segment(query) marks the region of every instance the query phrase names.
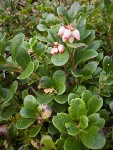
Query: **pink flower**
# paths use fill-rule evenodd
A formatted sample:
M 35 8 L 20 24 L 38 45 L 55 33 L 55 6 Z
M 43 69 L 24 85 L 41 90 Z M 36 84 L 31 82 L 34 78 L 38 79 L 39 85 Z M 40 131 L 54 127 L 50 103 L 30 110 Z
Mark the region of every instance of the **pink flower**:
M 71 35 L 72 34 L 71 30 L 67 29 L 64 31 L 63 37 L 66 39 L 68 39 Z
M 52 48 L 51 53 L 53 55 L 57 53 L 58 53 L 58 48 Z
M 74 37 L 75 38 L 78 40 L 80 40 L 80 34 L 79 30 L 75 29 L 72 33 L 72 34 Z
M 69 38 L 69 42 L 72 43 L 74 42 L 74 36 L 71 35 Z
M 63 34 L 66 29 L 64 26 L 61 26 L 58 32 L 58 36 L 64 35 Z
M 62 37 L 62 41 L 65 42 L 67 41 L 67 38 L 64 37 L 64 34 Z
M 64 51 L 64 46 L 63 45 L 59 45 L 58 48 L 60 54 L 62 54 Z

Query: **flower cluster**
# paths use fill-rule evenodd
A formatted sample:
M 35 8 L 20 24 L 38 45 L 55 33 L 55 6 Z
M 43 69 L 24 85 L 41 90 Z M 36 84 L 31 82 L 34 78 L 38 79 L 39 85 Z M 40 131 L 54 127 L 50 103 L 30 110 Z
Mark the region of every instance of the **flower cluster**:
M 64 46 L 62 45 L 60 45 L 56 42 L 54 42 L 54 46 L 51 51 L 52 56 L 53 55 L 58 53 L 58 51 L 61 55 L 64 51 Z
M 53 88 L 44 88 L 44 93 L 46 94 L 57 93 L 57 91 Z M 38 89 L 39 90 L 43 89 L 42 88 L 41 82 L 40 84 L 39 82 Z
M 73 43 L 74 41 L 74 39 L 80 40 L 80 34 L 79 30 L 75 29 L 71 23 L 70 25 L 66 26 L 61 26 L 58 32 L 58 36 L 62 36 L 62 41 L 65 42 L 66 42 L 68 39 L 70 43 Z

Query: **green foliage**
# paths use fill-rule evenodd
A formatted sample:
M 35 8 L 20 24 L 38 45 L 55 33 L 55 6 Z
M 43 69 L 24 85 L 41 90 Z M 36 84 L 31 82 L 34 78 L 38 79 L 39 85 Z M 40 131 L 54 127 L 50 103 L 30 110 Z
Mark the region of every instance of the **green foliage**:
M 44 1 L 26 0 L 6 0 L 0 2 L 0 149 L 5 149 L 9 150 L 18 149 L 32 150 L 36 149 L 45 150 L 73 150 L 104 149 L 108 150 L 112 148 L 113 139 L 112 135 L 113 117 L 112 119 L 113 109 L 113 56 L 113 4 L 112 0 L 98 0 L 92 1 L 84 0 L 79 0 L 79 2 L 74 2 L 71 0 L 62 1 L 50 0 Z M 66 30 L 61 34 L 60 29 Z

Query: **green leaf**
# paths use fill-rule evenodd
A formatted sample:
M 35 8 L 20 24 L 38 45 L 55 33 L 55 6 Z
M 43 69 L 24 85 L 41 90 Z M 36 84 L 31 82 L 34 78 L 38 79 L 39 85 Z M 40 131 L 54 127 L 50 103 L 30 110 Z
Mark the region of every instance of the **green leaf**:
M 109 75 L 108 77 L 104 82 L 105 85 L 112 85 L 113 83 L 113 75 Z
M 58 16 L 63 17 L 64 21 L 68 24 L 72 22 L 71 19 L 71 18 L 64 6 L 59 6 L 57 9 Z
M 40 144 L 44 146 L 40 149 L 45 150 L 50 150 L 55 149 L 55 144 L 50 136 L 46 135 L 42 137 Z
M 84 115 L 83 114 L 80 118 L 80 126 L 83 130 L 84 129 L 88 127 L 88 118 Z
M 51 57 L 51 59 L 52 63 L 56 66 L 61 66 L 67 63 L 67 62 L 69 58 L 69 54 L 65 49 L 65 52 L 61 54 L 59 53 L 56 54 Z
M 11 40 L 10 50 L 11 54 L 13 60 L 15 61 L 17 52 L 18 52 L 18 48 L 19 49 L 21 45 L 24 40 L 25 37 L 23 33 L 21 33 L 17 35 Z
M 37 24 L 37 29 L 40 31 L 47 31 L 48 29 L 48 27 L 47 26 L 43 24 L 39 24 L 38 26 Z
M 36 120 L 36 111 L 34 111 L 34 109 L 28 107 L 24 107 L 20 110 L 20 114 L 25 118 L 35 118 Z
M 4 57 L 2 56 L 0 56 L 0 64 L 6 64 L 6 61 Z
M 89 100 L 92 96 L 92 93 L 90 91 L 86 90 L 85 90 L 82 95 L 81 99 L 85 102 L 87 108 L 87 104 Z
M 50 77 L 46 76 L 44 76 L 40 79 L 41 87 L 44 88 L 52 88 L 53 86 L 53 82 Z
M 110 108 L 113 115 L 113 101 L 109 103 Z
M 5 35 L 4 35 L 0 33 L 0 55 L 2 55 L 3 57 L 5 50 Z
M 68 14 L 74 18 L 76 15 L 80 7 L 80 6 L 79 2 L 74 2 L 71 6 L 70 11 L 69 9 Z
M 34 96 L 30 95 L 27 95 L 24 99 L 24 107 L 28 107 L 32 109 L 37 110 L 37 105 L 38 107 L 37 101 Z
M 99 54 L 94 50 L 89 50 L 81 51 L 83 50 L 79 51 L 81 50 L 77 51 L 76 50 L 75 57 L 75 62 L 77 65 L 88 60 L 93 58 L 97 56 Z
M 67 95 L 62 95 L 60 96 L 54 96 L 54 99 L 57 103 L 62 104 L 66 103 L 68 99 L 67 100 Z
M 104 71 L 108 74 L 113 70 L 113 61 L 111 57 L 109 56 L 105 56 L 103 60 L 103 67 Z
M 74 49 L 81 47 L 83 47 L 87 44 L 81 43 L 73 43 L 69 44 L 71 43 L 67 43 L 68 46 L 72 48 L 76 48 Z
M 8 131 L 8 135 L 9 139 L 15 139 L 16 138 L 17 130 L 16 125 L 13 123 L 9 126 Z
M 49 13 L 46 19 L 47 23 L 50 25 L 55 25 L 53 24 L 57 23 L 57 18 L 54 14 L 50 13 L 50 15 Z
M 93 114 L 89 116 L 88 117 L 89 123 L 88 121 L 88 126 L 93 126 L 91 125 L 96 126 L 100 128 L 103 128 L 105 124 L 105 120 L 99 116 L 101 115 L 97 113 L 96 113 L 94 114 Z
M 100 48 L 101 40 L 96 40 L 92 42 L 87 48 L 87 49 L 98 50 L 99 46 Z
M 18 129 L 24 129 L 28 128 L 31 124 L 34 124 L 32 123 L 36 120 L 34 119 L 33 119 L 29 118 L 31 119 L 25 118 L 21 118 L 17 121 L 16 125 Z
M 72 100 L 71 99 L 71 103 L 69 109 L 69 113 L 70 117 L 74 120 L 79 120 L 81 116 L 86 114 L 86 106 L 83 100 L 79 98 L 77 98 Z
M 36 125 L 35 127 L 31 128 L 30 132 L 30 136 L 33 137 L 34 137 L 38 134 L 41 129 L 41 124 Z
M 74 98 L 79 98 L 79 96 L 78 95 L 74 93 L 70 93 L 68 96 L 68 100 L 69 106 L 71 104 L 71 100 L 76 99 Z
M 20 47 L 18 50 L 17 54 L 16 55 L 16 60 L 19 65 L 19 67 L 20 65 L 22 69 L 26 69 L 31 60 L 30 56 L 27 51 L 24 47 Z
M 15 113 L 16 109 L 16 107 L 14 106 L 9 105 L 5 107 L 1 110 L 1 116 L 2 120 L 7 120 Z
M 85 146 L 91 149 L 102 149 L 102 148 L 105 144 L 106 140 L 104 135 L 101 133 L 99 133 L 99 128 L 95 126 L 92 126 L 86 130 L 81 132 L 81 139 L 82 141 Z
M 65 141 L 63 138 L 60 138 L 56 141 L 55 145 L 56 143 L 57 150 L 64 150 L 63 146 Z
M 61 70 L 57 70 L 56 73 L 55 71 L 52 77 L 52 80 L 55 82 L 61 82 L 65 83 L 66 81 L 66 76 L 65 72 Z
M 65 113 L 58 113 L 57 116 L 53 117 L 52 121 L 54 126 L 60 131 L 63 132 L 67 132 L 65 125 L 67 123 L 72 121 L 69 115 Z
M 57 113 L 65 112 L 67 110 L 68 106 L 68 104 L 67 103 L 61 104 L 60 104 L 56 102 L 54 102 L 53 106 L 53 110 Z
M 5 103 L 9 102 L 13 97 L 17 90 L 18 86 L 18 82 L 16 81 L 14 81 L 11 85 L 11 86 L 7 95 L 5 99 Z
M 30 61 L 26 69 L 22 74 L 17 77 L 17 79 L 25 79 L 29 77 L 33 72 L 34 68 L 34 64 L 31 60 L 31 63 Z
M 52 135 L 57 134 L 59 131 L 55 128 L 53 124 L 51 124 L 48 128 L 48 132 Z
M 68 137 L 65 142 L 64 145 L 64 150 L 80 150 L 81 149 L 81 145 L 80 141 L 76 139 L 73 137 Z
M 45 45 L 41 42 L 39 42 L 33 46 L 33 50 L 37 57 L 38 57 L 44 53 L 45 51 Z
M 38 95 L 37 99 L 37 103 L 40 104 L 47 104 L 51 102 L 53 98 L 53 95 L 47 94 L 42 94 Z
M 78 128 L 75 124 L 76 123 L 68 122 L 70 123 L 66 123 L 65 126 L 66 127 L 69 134 L 73 136 L 75 136 L 79 134 L 80 132 L 79 126 Z
M 85 86 L 79 85 L 76 91 L 75 90 L 75 95 L 76 93 L 79 97 L 83 95 L 81 94 L 86 90 Z
M 88 110 L 87 114 L 92 114 L 96 112 L 102 107 L 103 103 L 103 99 L 100 97 L 95 95 L 93 96 L 89 99 L 87 104 L 88 108 Z
M 107 9 L 108 10 L 111 4 L 111 0 L 104 0 L 104 3 Z
M 83 76 L 88 76 L 92 75 L 96 70 L 97 66 L 97 62 L 93 61 L 92 61 L 88 63 L 84 66 L 84 67 L 82 71 Z M 83 78 L 85 77 L 81 77 Z
M 95 31 L 93 29 L 90 34 L 88 36 L 84 38 L 82 42 L 88 44 L 92 42 L 94 40 L 95 36 Z
M 65 84 L 61 82 L 57 82 L 55 85 L 55 87 L 58 91 L 57 90 L 57 95 L 61 95 L 65 92 L 66 88 Z

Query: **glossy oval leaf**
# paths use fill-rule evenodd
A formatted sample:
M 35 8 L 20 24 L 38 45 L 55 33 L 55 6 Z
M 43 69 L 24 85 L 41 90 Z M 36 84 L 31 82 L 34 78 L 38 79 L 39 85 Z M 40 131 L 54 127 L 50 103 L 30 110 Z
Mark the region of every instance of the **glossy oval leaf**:
M 105 136 L 100 132 L 99 134 L 99 128 L 95 126 L 92 126 L 86 130 L 82 132 L 81 133 L 81 139 L 84 145 L 89 148 L 92 149 L 102 149 L 105 144 L 106 140 Z
M 80 128 L 76 126 L 76 124 L 72 122 L 68 122 L 70 123 L 66 123 L 65 126 L 66 127 L 69 134 L 73 136 L 75 136 L 79 134 L 80 132 Z
M 24 99 L 24 107 L 28 107 L 32 109 L 37 110 L 37 106 L 38 106 L 37 102 L 34 96 L 30 95 L 27 95 Z
M 33 109 L 28 107 L 24 107 L 20 110 L 20 114 L 25 118 L 36 118 L 36 111 Z
M 77 99 L 73 99 L 71 102 L 69 109 L 68 109 L 70 117 L 74 120 L 79 120 L 81 116 L 86 114 L 86 106 L 83 100 L 79 98 L 75 98 Z
M 22 69 L 26 69 L 31 60 L 30 56 L 27 51 L 24 47 L 20 47 L 18 50 L 17 54 L 16 55 L 16 60 L 19 66 L 21 66 Z
M 80 150 L 81 148 L 81 144 L 79 140 L 75 139 L 75 137 L 68 137 L 65 142 L 64 145 L 64 150 Z
M 25 37 L 23 33 L 21 33 L 17 35 L 11 40 L 10 50 L 11 54 L 13 60 L 15 61 L 17 52 L 18 52 L 18 50 L 24 40 L 24 36 Z
M 32 123 L 36 120 L 31 118 L 30 119 L 26 118 L 21 118 L 17 121 L 16 125 L 18 129 L 24 129 L 28 128 L 31 124 L 34 124 Z
M 69 58 L 69 54 L 65 49 L 65 52 L 61 54 L 60 53 L 56 54 L 54 54 L 51 58 L 52 63 L 56 66 L 61 66 L 67 63 L 67 62 Z
M 109 56 L 105 56 L 103 60 L 103 67 L 104 71 L 108 74 L 109 73 L 113 70 L 113 61 L 111 57 Z
M 34 63 L 31 61 L 28 65 L 26 69 L 22 74 L 17 77 L 17 79 L 25 79 L 29 77 L 33 72 L 34 68 Z
M 54 116 L 52 120 L 53 124 L 59 131 L 63 132 L 67 132 L 67 130 L 65 126 L 66 123 L 71 122 L 72 122 L 71 118 L 68 114 L 64 113 L 60 113 L 58 114 L 56 115 L 58 116 Z

